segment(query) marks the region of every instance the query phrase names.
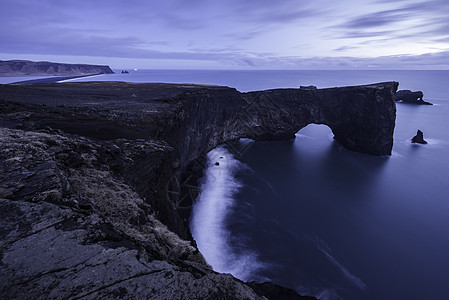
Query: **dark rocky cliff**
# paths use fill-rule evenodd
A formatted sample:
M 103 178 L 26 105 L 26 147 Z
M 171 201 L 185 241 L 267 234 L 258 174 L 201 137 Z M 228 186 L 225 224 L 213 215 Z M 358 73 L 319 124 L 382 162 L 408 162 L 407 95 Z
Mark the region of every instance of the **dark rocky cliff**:
M 395 106 L 393 95 L 398 86 L 394 82 L 365 86 L 318 90 L 282 89 L 241 94 L 232 88 L 191 85 L 108 83 L 80 83 L 21 85 L 0 85 L 0 259 L 0 294 L 4 299 L 67 298 L 121 298 L 125 297 L 158 299 L 303 299 L 291 290 L 270 284 L 243 283 L 229 275 L 215 273 L 205 262 L 192 240 L 186 222 L 190 207 L 180 200 L 186 192 L 180 184 L 191 172 L 193 180 L 202 171 L 205 153 L 219 144 L 243 137 L 258 139 L 291 139 L 299 129 L 310 123 L 326 124 L 333 130 L 337 140 L 350 149 L 377 155 L 390 155 L 395 119 Z
M 48 62 L 37 62 L 22 60 L 0 61 L 0 76 L 25 76 L 32 75 L 34 76 L 47 75 L 51 76 L 56 75 L 60 76 L 71 75 L 81 75 L 104 74 L 110 74 L 115 73 L 108 66 L 81 64 L 68 64 Z

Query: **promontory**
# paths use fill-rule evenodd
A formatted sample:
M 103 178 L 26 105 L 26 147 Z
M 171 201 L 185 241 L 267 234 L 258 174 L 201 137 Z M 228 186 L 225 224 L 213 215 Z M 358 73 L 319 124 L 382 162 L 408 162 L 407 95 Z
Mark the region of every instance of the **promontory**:
M 4 61 L 0 60 L 0 76 L 76 76 L 102 74 L 110 74 L 114 73 L 109 66 L 82 64 L 69 64 L 49 62 L 44 61 L 38 62 L 23 60 L 14 60 Z
M 118 82 L 89 82 L 16 85 L 0 85 L 0 299 L 252 299 L 314 299 L 271 283 L 242 282 L 231 275 L 214 272 L 198 250 L 188 228 L 189 208 L 196 196 L 189 193 L 184 184 L 195 185 L 205 166 L 205 154 L 218 145 L 244 137 L 259 140 L 292 139 L 297 131 L 311 123 L 326 124 L 332 129 L 336 140 L 348 149 L 374 155 L 391 155 L 396 113 L 394 98 L 398 83 L 390 82 L 362 86 L 320 89 L 280 89 L 242 93 L 229 87 L 182 84 L 142 84 Z

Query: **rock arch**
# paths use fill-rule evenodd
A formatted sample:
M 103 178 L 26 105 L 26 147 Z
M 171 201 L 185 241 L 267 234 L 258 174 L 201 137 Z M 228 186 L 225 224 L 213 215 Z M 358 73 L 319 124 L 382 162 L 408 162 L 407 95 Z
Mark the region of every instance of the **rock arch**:
M 387 82 L 361 86 L 320 89 L 279 89 L 251 92 L 243 95 L 249 106 L 243 108 L 243 115 L 251 120 L 246 136 L 258 140 L 267 139 L 271 140 L 293 138 L 295 133 L 309 124 L 323 124 L 328 126 L 334 134 L 335 139 L 348 149 L 360 152 L 376 155 L 390 155 L 393 144 L 393 136 L 396 114 L 396 108 L 394 100 L 394 94 L 398 86 L 398 82 Z

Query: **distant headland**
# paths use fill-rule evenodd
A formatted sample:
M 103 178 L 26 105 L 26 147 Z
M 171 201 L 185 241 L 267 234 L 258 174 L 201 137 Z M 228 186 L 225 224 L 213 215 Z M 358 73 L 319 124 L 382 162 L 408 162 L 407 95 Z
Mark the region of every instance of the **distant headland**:
M 4 61 L 0 60 L 0 76 L 43 76 L 47 75 L 52 76 L 83 75 L 106 74 L 112 74 L 114 73 L 109 66 L 105 65 L 74 64 L 59 63 L 40 61 L 42 62 L 36 62 L 25 60 L 14 60 Z

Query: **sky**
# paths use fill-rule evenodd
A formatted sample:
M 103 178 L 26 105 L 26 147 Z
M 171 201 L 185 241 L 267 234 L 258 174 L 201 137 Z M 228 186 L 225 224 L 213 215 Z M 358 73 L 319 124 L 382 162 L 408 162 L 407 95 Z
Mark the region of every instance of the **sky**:
M 449 69 L 449 0 L 268 0 L 51 0 L 0 0 L 0 60 L 21 59 L 75 63 L 107 64 L 113 68 L 170 69 Z

